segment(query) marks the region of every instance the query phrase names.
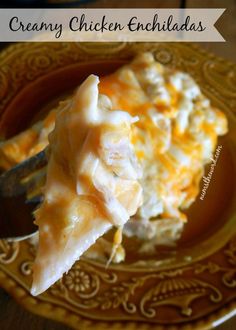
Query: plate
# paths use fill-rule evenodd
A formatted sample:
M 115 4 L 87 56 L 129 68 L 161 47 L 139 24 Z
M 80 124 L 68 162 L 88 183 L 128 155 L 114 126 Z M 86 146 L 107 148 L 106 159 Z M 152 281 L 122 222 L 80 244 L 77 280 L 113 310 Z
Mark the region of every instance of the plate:
M 31 240 L 19 242 L 0 241 L 0 285 L 4 288 L 23 306 L 34 313 L 65 323 L 73 328 L 95 329 L 138 329 L 167 329 L 209 329 L 236 313 L 236 185 L 235 181 L 236 175 L 236 66 L 205 51 L 191 44 L 183 43 L 26 43 L 11 45 L 0 54 L 0 125 L 1 139 L 5 139 L 19 132 L 38 118 L 56 102 L 68 93 L 90 73 L 104 75 L 112 72 L 130 59 L 139 52 L 150 50 L 161 64 L 188 72 L 197 82 L 207 97 L 226 114 L 229 120 L 229 133 L 217 142 L 222 146 L 220 155 L 204 201 L 198 198 L 188 212 L 189 221 L 177 246 L 172 248 L 159 248 L 155 254 L 145 255 L 137 254 L 133 243 L 129 243 L 126 263 L 111 266 L 106 270 L 104 264 L 83 258 L 59 281 L 44 293 L 37 297 L 32 297 L 29 292 L 31 281 L 31 269 L 35 254 L 35 248 Z

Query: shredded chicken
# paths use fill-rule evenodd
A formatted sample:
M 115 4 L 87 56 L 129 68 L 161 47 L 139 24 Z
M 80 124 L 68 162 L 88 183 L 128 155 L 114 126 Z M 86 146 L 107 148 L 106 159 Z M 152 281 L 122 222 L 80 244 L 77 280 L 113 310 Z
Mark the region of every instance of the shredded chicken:
M 31 293 L 36 295 L 44 291 L 62 276 L 73 264 L 93 243 L 113 226 L 119 227 L 118 233 L 131 216 L 135 214 L 142 201 L 142 190 L 138 180 L 140 172 L 130 141 L 131 124 L 137 120 L 124 111 L 110 111 L 111 105 L 108 97 L 98 95 L 98 77 L 91 75 L 86 80 L 79 88 L 74 98 L 66 104 L 63 110 L 59 112 L 56 119 L 55 128 L 49 138 L 51 151 L 48 167 L 46 184 L 44 188 L 44 201 L 35 213 L 36 223 L 39 227 L 39 247 L 33 270 L 33 282 Z

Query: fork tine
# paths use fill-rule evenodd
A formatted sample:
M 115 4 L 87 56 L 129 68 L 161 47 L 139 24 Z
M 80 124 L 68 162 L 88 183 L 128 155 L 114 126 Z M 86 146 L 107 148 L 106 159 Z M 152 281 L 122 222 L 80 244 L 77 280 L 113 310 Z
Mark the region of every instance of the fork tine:
M 28 204 L 37 205 L 41 203 L 42 203 L 43 199 L 43 196 L 41 195 L 37 195 L 39 196 L 35 196 L 29 199 L 26 199 L 25 203 L 28 205 Z
M 21 180 L 31 174 L 35 171 L 43 167 L 47 164 L 47 148 L 34 156 L 30 158 L 15 166 L 9 170 L 3 173 L 0 177 L 0 195 L 6 197 L 14 196 L 21 194 L 26 190 L 25 186 L 21 184 Z

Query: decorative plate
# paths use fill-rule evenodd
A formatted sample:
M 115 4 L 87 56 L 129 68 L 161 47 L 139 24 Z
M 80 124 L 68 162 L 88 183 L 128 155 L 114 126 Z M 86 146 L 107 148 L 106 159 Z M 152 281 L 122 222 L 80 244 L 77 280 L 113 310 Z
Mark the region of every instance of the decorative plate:
M 35 254 L 35 249 L 30 240 L 19 242 L 0 241 L 0 285 L 8 291 L 19 303 L 32 312 L 63 322 L 74 328 L 89 329 L 131 329 L 161 329 L 208 329 L 234 314 L 236 307 L 236 181 L 236 133 L 236 66 L 212 55 L 194 45 L 183 43 L 168 44 L 122 43 L 30 43 L 11 45 L 0 54 L 0 116 L 1 136 L 6 138 L 18 132 L 34 119 L 59 97 L 80 83 L 89 73 L 106 74 L 113 71 L 138 52 L 148 50 L 153 52 L 157 60 L 165 65 L 185 71 L 192 75 L 212 102 L 228 115 L 230 131 L 218 144 L 223 146 L 206 196 L 203 201 L 197 200 L 189 211 L 189 221 L 180 240 L 175 248 L 162 248 L 154 255 L 146 256 L 138 255 L 131 249 L 126 263 L 110 266 L 106 271 L 104 264 L 85 259 L 78 261 L 64 278 L 40 296 L 32 297 L 29 292 L 31 281 L 31 267 Z

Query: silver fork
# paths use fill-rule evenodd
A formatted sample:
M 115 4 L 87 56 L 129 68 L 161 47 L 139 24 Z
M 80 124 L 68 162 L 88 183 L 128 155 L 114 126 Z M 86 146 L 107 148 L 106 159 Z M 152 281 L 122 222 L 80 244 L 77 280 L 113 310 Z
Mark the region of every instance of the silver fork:
M 5 239 L 20 240 L 29 237 L 37 231 L 37 227 L 33 222 L 33 211 L 42 200 L 42 196 L 37 196 L 27 200 L 27 193 L 32 187 L 35 184 L 33 178 L 31 180 L 32 174 L 46 166 L 47 162 L 47 148 L 34 156 L 20 163 L 4 173 L 0 177 L 0 239 Z

